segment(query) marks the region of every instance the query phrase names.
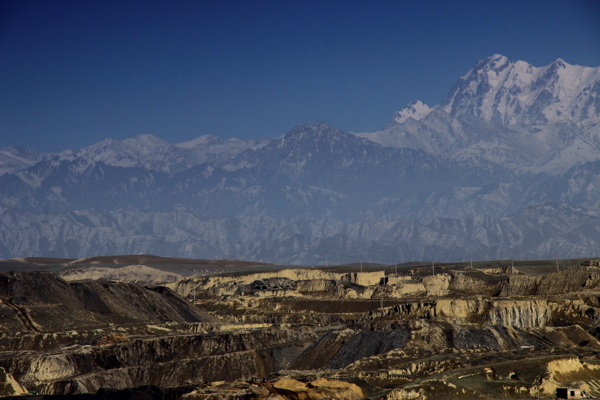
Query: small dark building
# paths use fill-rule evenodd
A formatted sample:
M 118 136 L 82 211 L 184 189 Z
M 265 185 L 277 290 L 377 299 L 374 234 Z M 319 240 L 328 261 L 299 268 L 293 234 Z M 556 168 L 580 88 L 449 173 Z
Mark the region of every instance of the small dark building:
M 557 388 L 557 395 L 556 393 L 557 398 L 564 399 L 581 399 L 585 397 L 585 393 L 580 389 L 576 388 Z

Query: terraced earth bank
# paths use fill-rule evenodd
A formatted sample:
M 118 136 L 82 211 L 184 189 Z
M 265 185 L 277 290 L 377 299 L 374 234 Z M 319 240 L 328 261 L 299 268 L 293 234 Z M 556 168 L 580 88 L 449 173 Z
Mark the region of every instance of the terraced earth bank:
M 131 256 L 127 263 L 116 265 L 55 260 L 41 262 L 37 272 L 30 261 L 21 271 L 0 272 L 0 392 L 2 396 L 24 396 L 37 399 L 59 395 L 90 399 L 267 399 L 271 400 L 364 399 L 452 399 L 555 398 L 558 388 L 578 388 L 589 397 L 600 397 L 600 268 L 597 260 L 570 261 L 560 268 L 549 262 L 520 262 L 516 267 L 501 263 L 477 263 L 473 265 L 415 266 L 342 266 L 325 269 L 242 264 L 209 268 L 191 267 L 188 259 L 183 272 L 173 262 L 145 264 Z M 21 261 L 10 260 L 10 266 L 18 268 Z

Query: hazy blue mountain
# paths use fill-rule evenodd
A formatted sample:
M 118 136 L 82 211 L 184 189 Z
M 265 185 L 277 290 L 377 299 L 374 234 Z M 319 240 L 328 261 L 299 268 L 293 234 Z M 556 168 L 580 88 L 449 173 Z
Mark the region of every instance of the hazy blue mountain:
M 14 145 L 0 150 L 0 175 L 8 173 L 15 173 L 25 169 L 51 156 L 50 154 L 45 154 L 35 150 L 28 149 L 15 145 Z
M 206 135 L 185 143 L 172 144 L 148 134 L 121 141 L 109 138 L 77 151 L 46 154 L 13 146 L 0 151 L 0 257 L 42 256 L 77 257 L 106 254 L 149 253 L 160 255 L 203 258 L 222 257 L 309 264 L 323 263 L 327 251 L 332 262 L 351 262 L 360 259 L 384 262 L 497 258 L 581 257 L 594 255 L 599 243 L 600 134 L 597 99 L 600 85 L 600 69 L 569 65 L 561 60 L 541 68 L 496 55 L 482 60 L 457 82 L 440 106 L 430 107 L 417 100 L 397 112 L 381 131 L 351 134 L 322 123 L 298 126 L 277 139 L 244 141 Z

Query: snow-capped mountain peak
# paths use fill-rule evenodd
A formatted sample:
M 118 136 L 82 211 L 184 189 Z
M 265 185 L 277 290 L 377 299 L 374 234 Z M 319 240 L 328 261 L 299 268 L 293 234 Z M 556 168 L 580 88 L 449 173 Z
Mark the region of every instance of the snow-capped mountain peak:
M 581 125 L 597 124 L 600 118 L 600 67 L 594 68 L 571 65 L 559 59 L 544 67 L 535 67 L 523 61 L 511 62 L 505 56 L 495 55 L 479 61 L 465 76 L 460 78 L 440 106 L 443 110 L 456 117 L 471 115 L 507 126 L 517 124 L 544 124 L 567 121 L 572 121 Z
M 495 54 L 491 56 L 486 58 L 482 59 L 479 64 L 487 65 L 489 69 L 494 70 L 499 70 L 510 64 L 510 60 L 505 56 L 499 54 Z
M 552 63 L 553 64 L 560 68 L 566 68 L 567 64 L 560 58 L 557 59 L 557 60 Z
M 414 100 L 403 108 L 399 110 L 395 113 L 393 117 L 386 125 L 383 129 L 387 129 L 393 126 L 403 123 L 410 118 L 416 120 L 420 120 L 432 111 L 432 108 L 431 108 L 420 100 Z
M 415 101 L 398 111 L 382 131 L 355 134 L 385 146 L 420 149 L 430 154 L 448 157 L 464 162 L 468 160 L 485 160 L 504 167 L 555 174 L 566 170 L 579 163 L 596 160 L 600 152 L 600 139 L 597 134 L 600 123 L 600 67 L 594 68 L 571 65 L 560 58 L 545 67 L 535 67 L 524 61 L 511 61 L 505 56 L 496 54 L 481 60 L 466 74 L 460 78 L 441 105 L 432 109 L 419 102 Z
M 102 162 L 112 166 L 131 167 L 138 165 L 139 152 L 126 143 L 116 139 L 108 138 L 78 150 L 75 155 L 80 158 L 95 162 Z
M 463 76 L 459 79 L 468 80 L 472 75 L 484 73 L 491 70 L 499 70 L 510 62 L 507 57 L 498 54 L 494 54 L 479 61 L 475 64 L 471 70 L 470 70 Z
M 142 134 L 125 140 L 124 139 L 123 143 L 128 146 L 135 151 L 140 155 L 145 155 L 152 152 L 159 148 L 169 147 L 171 144 L 162 139 L 150 134 Z

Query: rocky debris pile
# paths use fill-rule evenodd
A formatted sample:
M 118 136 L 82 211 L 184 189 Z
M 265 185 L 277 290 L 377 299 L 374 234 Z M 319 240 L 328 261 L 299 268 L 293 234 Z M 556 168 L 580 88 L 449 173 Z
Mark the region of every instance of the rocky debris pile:
M 2 321 L 0 332 L 7 334 L 25 331 L 32 332 L 58 332 L 71 330 L 96 328 L 113 324 L 152 324 L 170 322 L 219 322 L 219 320 L 189 303 L 171 290 L 165 287 L 148 288 L 133 284 L 121 282 L 105 282 L 69 283 L 53 273 L 45 272 L 8 272 L 0 274 L 0 317 Z

